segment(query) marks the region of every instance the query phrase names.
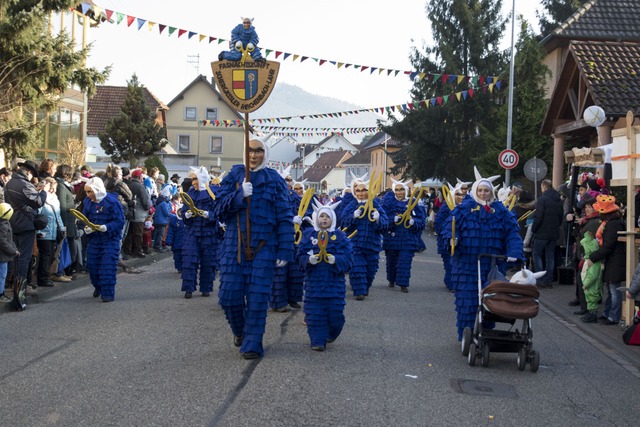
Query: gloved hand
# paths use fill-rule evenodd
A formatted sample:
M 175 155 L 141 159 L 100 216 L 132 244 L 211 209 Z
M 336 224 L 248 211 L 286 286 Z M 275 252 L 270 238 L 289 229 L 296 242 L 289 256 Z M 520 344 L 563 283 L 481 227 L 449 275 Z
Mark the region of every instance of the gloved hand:
M 459 241 L 457 237 L 453 239 L 450 239 L 453 241 L 449 243 L 454 247 L 458 245 Z
M 412 226 L 413 226 L 415 222 L 413 218 L 411 218 L 409 222 L 409 225 Z
M 226 224 L 224 223 L 218 222 L 218 226 L 222 229 L 224 229 L 222 230 L 226 229 Z
M 249 197 L 252 195 L 253 191 L 253 187 L 251 182 L 247 182 L 243 181 L 242 186 L 242 192 L 243 198 Z
M 302 218 L 299 216 L 297 215 L 293 217 L 293 223 L 299 225 L 303 224 L 302 223 Z
M 394 223 L 398 223 L 400 221 L 401 217 L 402 216 L 396 215 L 394 217 Z
M 85 234 L 88 235 L 94 232 L 93 228 L 89 227 L 90 226 L 85 226 L 84 229 Z
M 202 212 L 202 214 L 203 218 L 208 219 L 209 217 L 209 212 L 205 210 L 205 211 Z
M 107 226 L 105 225 L 100 225 L 98 228 L 100 232 L 106 232 L 107 230 Z
M 514 257 L 507 257 L 507 262 L 512 263 L 514 263 L 518 261 L 518 259 Z
M 187 210 L 189 211 L 186 211 L 184 215 L 186 219 L 189 219 L 193 217 L 193 212 L 191 210 Z
M 252 44 L 254 43 L 248 43 L 247 45 L 247 49 L 250 53 L 251 52 L 255 49 L 255 46 Z
M 241 50 L 243 47 L 243 43 L 241 41 L 237 41 L 235 44 L 236 51 L 237 50 Z
M 376 221 L 378 221 L 380 216 L 379 211 L 376 210 L 372 212 L 372 218 Z
M 314 265 L 318 264 L 319 260 L 319 257 L 316 255 L 310 255 L 309 258 L 309 263 L 313 265 Z
M 361 210 L 357 209 L 353 212 L 353 217 L 355 218 L 359 218 L 362 213 Z
M 327 257 L 327 262 L 330 264 L 335 264 L 335 256 L 331 254 L 328 254 Z
M 285 260 L 281 260 L 277 259 L 276 262 L 276 267 L 283 267 L 287 265 L 288 263 L 289 262 Z

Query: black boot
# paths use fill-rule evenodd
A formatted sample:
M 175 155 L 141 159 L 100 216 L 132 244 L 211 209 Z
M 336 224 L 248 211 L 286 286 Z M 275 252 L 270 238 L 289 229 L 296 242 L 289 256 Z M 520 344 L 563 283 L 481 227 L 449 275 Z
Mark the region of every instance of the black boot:
M 581 317 L 582 322 L 587 323 L 597 323 L 597 315 L 595 311 L 593 312 L 589 312 L 585 315 Z

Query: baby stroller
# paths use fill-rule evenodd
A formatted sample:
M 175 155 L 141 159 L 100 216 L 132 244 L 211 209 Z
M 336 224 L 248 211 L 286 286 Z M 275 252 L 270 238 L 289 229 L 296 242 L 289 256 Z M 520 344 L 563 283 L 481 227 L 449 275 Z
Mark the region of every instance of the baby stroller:
M 480 254 L 478 258 L 478 283 L 479 305 L 473 330 L 468 327 L 464 329 L 461 346 L 463 355 L 468 357 L 468 365 L 474 366 L 478 357 L 481 358 L 483 368 L 489 366 L 490 352 L 517 353 L 517 366 L 520 371 L 524 370 L 528 361 L 532 372 L 538 372 L 540 356 L 538 352 L 533 349 L 531 319 L 537 316 L 539 308 L 538 300 L 539 292 L 535 284 L 535 278 L 545 272 L 535 274 L 525 269 L 517 273 L 521 279 L 518 283 L 509 282 L 501 274 L 482 290 L 481 273 L 481 257 L 491 257 L 492 271 L 496 269 L 496 259 L 507 259 L 503 256 Z M 490 326 L 504 324 L 509 325 L 507 329 L 494 329 Z M 519 330 L 515 325 L 518 320 L 523 321 Z

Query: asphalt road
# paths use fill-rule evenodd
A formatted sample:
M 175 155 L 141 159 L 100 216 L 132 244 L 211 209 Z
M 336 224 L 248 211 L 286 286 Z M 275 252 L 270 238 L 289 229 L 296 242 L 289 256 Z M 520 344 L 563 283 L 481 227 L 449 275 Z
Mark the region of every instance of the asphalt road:
M 102 303 L 92 297 L 88 282 L 67 287 L 31 306 L 23 313 L 0 313 L 0 346 L 2 350 L 0 424 L 10 426 L 249 426 L 485 426 L 636 426 L 640 408 L 635 402 L 640 391 L 640 380 L 608 354 L 545 308 L 533 322 L 534 348 L 542 354 L 539 372 L 517 371 L 515 354 L 491 354 L 489 367 L 469 367 L 456 339 L 453 297 L 441 284 L 442 268 L 432 236 L 427 238 L 428 250 L 415 257 L 409 294 L 386 287 L 383 257 L 371 295 L 364 302 L 348 297 L 344 333 L 321 354 L 310 349 L 301 311 L 269 314 L 265 340 L 266 357 L 255 361 L 243 360 L 233 345 L 231 333 L 215 297 L 183 299 L 178 276 L 169 257 L 159 257 L 159 261 L 141 268 L 140 274 L 119 274 L 115 303 Z

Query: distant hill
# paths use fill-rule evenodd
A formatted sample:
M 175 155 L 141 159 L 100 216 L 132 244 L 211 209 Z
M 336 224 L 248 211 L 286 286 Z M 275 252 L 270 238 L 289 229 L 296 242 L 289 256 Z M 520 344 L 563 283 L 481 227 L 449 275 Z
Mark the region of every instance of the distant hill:
M 264 105 L 252 115 L 251 119 L 285 117 L 314 114 L 329 113 L 357 110 L 364 108 L 338 99 L 311 94 L 299 87 L 285 83 L 278 83 Z M 369 127 L 376 126 L 376 120 L 382 116 L 372 113 L 349 114 L 338 118 L 329 118 L 316 119 L 308 118 L 302 119 L 298 118 L 270 125 L 284 127 L 322 128 L 329 127 Z M 343 135 L 354 144 L 359 144 L 366 134 L 359 133 Z M 315 143 L 325 138 L 319 135 L 311 138 L 303 138 L 294 136 L 299 142 Z

